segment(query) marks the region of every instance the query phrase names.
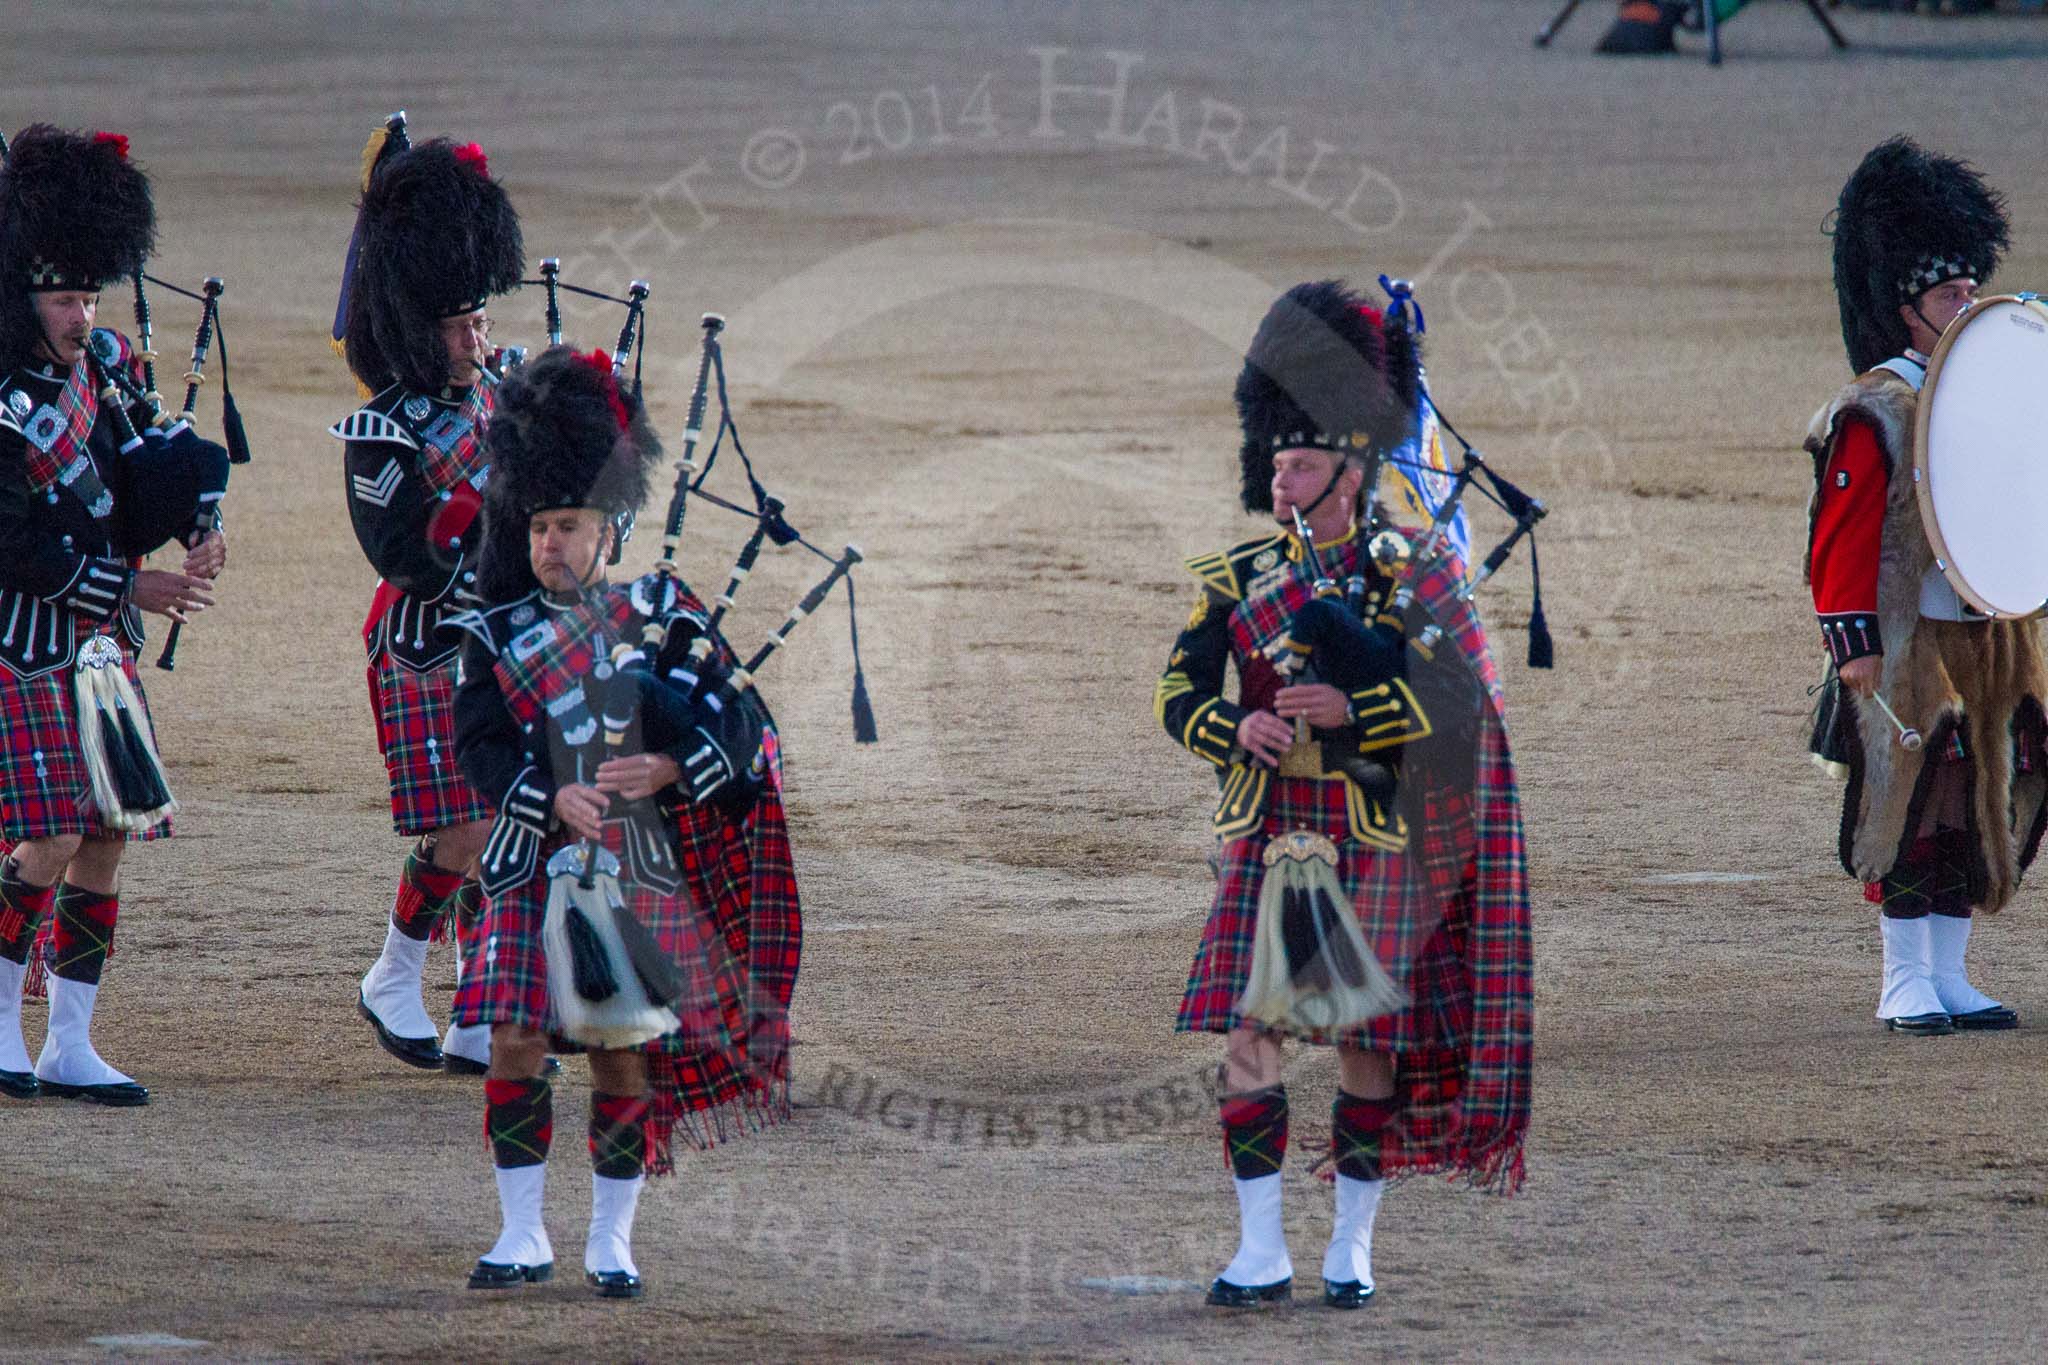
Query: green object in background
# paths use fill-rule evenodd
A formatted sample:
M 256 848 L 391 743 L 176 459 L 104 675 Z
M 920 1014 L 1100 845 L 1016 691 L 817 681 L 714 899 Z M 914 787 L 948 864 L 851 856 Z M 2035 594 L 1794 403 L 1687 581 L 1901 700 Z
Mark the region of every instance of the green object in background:
M 1688 0 L 1684 7 L 1680 26 L 1691 32 L 1703 32 L 1705 27 L 1704 4 L 1711 2 L 1714 7 L 1714 15 L 1717 23 L 1725 23 L 1748 4 L 1749 0 Z

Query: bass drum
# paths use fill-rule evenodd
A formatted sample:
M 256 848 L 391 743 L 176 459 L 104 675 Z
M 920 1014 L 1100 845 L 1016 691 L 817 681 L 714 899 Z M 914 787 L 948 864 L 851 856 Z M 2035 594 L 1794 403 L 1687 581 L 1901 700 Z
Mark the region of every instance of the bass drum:
M 1918 404 L 1914 480 L 1920 513 L 1938 567 L 1963 600 L 1987 615 L 2009 618 L 2038 614 L 2048 600 L 2048 309 L 2035 294 L 1991 296 L 1976 302 L 1950 325 L 1932 355 Z

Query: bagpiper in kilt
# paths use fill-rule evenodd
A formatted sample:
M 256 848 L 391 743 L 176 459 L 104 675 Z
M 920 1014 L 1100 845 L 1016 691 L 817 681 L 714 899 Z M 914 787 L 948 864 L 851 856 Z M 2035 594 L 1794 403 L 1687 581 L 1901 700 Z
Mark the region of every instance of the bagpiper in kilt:
M 397 125 L 373 134 L 344 294 L 344 354 L 370 400 L 329 431 L 345 443 L 343 483 L 356 538 L 380 579 L 363 625 L 370 703 L 389 780 L 394 830 L 416 840 L 401 869 L 380 955 L 360 984 L 358 1009 L 385 1050 L 412 1066 L 480 1076 L 489 1058 L 485 1031 L 451 1026 L 444 1041 L 423 1006 L 423 976 L 429 943 L 454 929 L 458 980 L 471 959 L 482 897 L 473 871 L 492 809 L 463 776 L 455 759 L 453 709 L 459 641 L 447 619 L 476 604 L 477 517 L 488 467 L 482 450 L 495 384 L 482 364 L 489 298 L 517 285 L 524 263 L 518 218 L 479 147 L 436 140 L 412 146 Z
M 1437 1171 L 1504 1194 L 1520 1186 L 1530 1092 L 1532 1017 L 1531 935 L 1520 816 L 1497 676 L 1477 614 L 1459 596 L 1466 568 L 1455 555 L 1388 567 L 1360 541 L 1367 453 L 1393 454 L 1417 427 L 1421 370 L 1417 342 L 1401 314 L 1384 316 L 1335 281 L 1294 287 L 1275 304 L 1254 338 L 1238 385 L 1245 508 L 1309 530 L 1310 544 L 1289 528 L 1187 562 L 1202 588 L 1155 693 L 1156 716 L 1172 737 L 1218 770 L 1216 892 L 1187 983 L 1176 1029 L 1228 1035 L 1218 1102 L 1241 1215 L 1239 1250 L 1209 1291 L 1212 1305 L 1248 1308 L 1292 1296 L 1292 1273 L 1280 1217 L 1289 1105 L 1280 1070 L 1282 1037 L 1338 1048 L 1340 1083 L 1331 1114 L 1336 1226 L 1322 1265 L 1325 1303 L 1355 1309 L 1372 1298 L 1371 1232 L 1386 1179 Z M 1315 616 L 1365 640 L 1374 621 L 1401 644 L 1362 667 L 1320 644 L 1306 623 Z M 1227 668 L 1240 679 L 1235 700 L 1224 695 Z
M 2038 849 L 2048 817 L 2048 675 L 2039 618 L 1988 619 L 1962 600 L 1931 549 L 1915 491 L 1918 396 L 1942 333 L 1990 280 L 2010 240 L 2003 201 L 1971 167 L 1899 137 L 1873 148 L 1846 182 L 1834 216 L 1834 273 L 1845 346 L 1856 377 L 1812 419 L 1804 445 L 1814 461 L 1806 571 L 1827 662 L 1811 749 L 1822 768 L 1846 779 L 1839 835 L 1839 860 L 1878 908 L 1883 974 L 1875 1014 L 1889 1031 L 1918 1036 L 2016 1028 L 2017 1012 L 1970 983 L 1965 961 L 1976 909 L 1994 913 L 2009 901 Z M 1885 706 L 1926 735 L 1924 749 L 1903 749 Z
M 706 617 L 698 601 L 659 573 L 620 587 L 605 582 L 661 450 L 638 400 L 620 390 L 606 357 L 554 347 L 507 379 L 487 442 L 495 473 L 485 495 L 482 590 L 489 605 L 454 622 L 466 635 L 456 707 L 458 759 L 477 789 L 493 793 L 499 813 L 479 864 L 487 894 L 481 959 L 456 994 L 457 1021 L 493 1030 L 485 1113 L 500 1195 L 501 1236 L 471 1272 L 471 1288 L 506 1288 L 552 1275 L 552 1250 L 540 1216 L 553 1094 L 539 1068 L 544 1046 L 591 1055 L 593 1214 L 584 1254 L 587 1279 L 602 1297 L 637 1297 L 641 1283 L 629 1249 L 632 1219 L 644 1176 L 668 1171 L 674 1133 L 696 1146 L 775 1116 L 775 1074 L 762 1075 L 749 1051 L 748 942 L 738 887 L 751 871 L 742 852 L 769 776 L 764 712 L 748 692 L 722 702 L 680 679 Z M 662 641 L 637 668 L 620 651 L 648 640 L 650 622 Z
M 152 410 L 114 395 L 104 371 L 139 376 L 139 358 L 117 332 L 92 333 L 102 284 L 141 272 L 154 238 L 154 216 L 147 176 L 128 159 L 127 138 L 109 132 L 83 136 L 36 124 L 18 134 L 0 167 L 0 840 L 8 855 L 0 863 L 0 1093 L 22 1099 L 44 1093 L 121 1106 L 146 1104 L 149 1092 L 99 1057 L 89 1034 L 118 915 L 117 879 L 124 842 L 167 836 L 172 802 L 136 665 L 144 610 L 182 619 L 211 603 L 210 582 L 226 561 L 223 540 L 195 530 L 227 487 L 227 455 L 179 421 L 166 430 L 151 427 Z M 50 1019 L 41 1052 L 31 1069 L 21 1029 L 22 996 L 46 989 Z M 189 543 L 181 572 L 144 569 L 141 558 L 175 539 Z

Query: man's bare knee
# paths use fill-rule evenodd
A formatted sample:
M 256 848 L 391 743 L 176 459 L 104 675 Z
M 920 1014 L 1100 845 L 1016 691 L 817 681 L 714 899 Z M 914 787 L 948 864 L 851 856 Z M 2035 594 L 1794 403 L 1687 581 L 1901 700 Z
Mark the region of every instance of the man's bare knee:
M 645 1092 L 649 1083 L 645 1055 L 639 1051 L 599 1049 L 589 1054 L 594 1089 L 609 1095 L 636 1096 Z
M 33 885 L 50 886 L 59 879 L 78 853 L 84 839 L 78 835 L 54 835 L 25 841 L 15 846 L 11 853 L 21 878 Z
M 472 821 L 439 830 L 434 834 L 432 860 L 435 866 L 447 871 L 466 872 L 479 856 L 487 839 L 491 827 L 489 821 Z
M 118 892 L 119 865 L 126 841 L 119 837 L 85 836 L 69 862 L 66 879 L 80 888 L 100 894 L 112 895 Z
M 1339 1046 L 1339 1081 L 1343 1090 L 1362 1099 L 1383 1099 L 1392 1096 L 1395 1090 L 1395 1070 L 1392 1057 L 1386 1053 L 1365 1050 L 1347 1046 Z
M 1282 1052 L 1280 1040 L 1264 1030 L 1248 1026 L 1241 1026 L 1226 1036 L 1226 1055 L 1220 1079 L 1223 1093 L 1244 1093 L 1271 1088 L 1282 1082 Z
M 491 1079 L 508 1080 L 532 1080 L 540 1075 L 546 1053 L 546 1038 L 538 1029 L 518 1024 L 500 1024 L 493 1026 L 491 1034 L 491 1057 L 488 1074 Z

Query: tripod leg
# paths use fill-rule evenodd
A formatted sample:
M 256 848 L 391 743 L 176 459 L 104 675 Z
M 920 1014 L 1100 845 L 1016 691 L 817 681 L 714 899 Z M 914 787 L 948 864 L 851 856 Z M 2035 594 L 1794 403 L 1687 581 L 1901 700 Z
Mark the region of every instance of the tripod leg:
M 1572 17 L 1582 0 L 1566 0 L 1561 10 L 1539 30 L 1534 40 L 1536 47 L 1547 47 L 1553 38 Z
M 1827 33 L 1835 49 L 1846 49 L 1848 45 L 1847 41 L 1817 0 L 1806 0 L 1807 7 L 1817 21 Z
M 1719 66 L 1722 60 L 1717 0 L 1700 0 L 1709 49 L 1709 65 Z

